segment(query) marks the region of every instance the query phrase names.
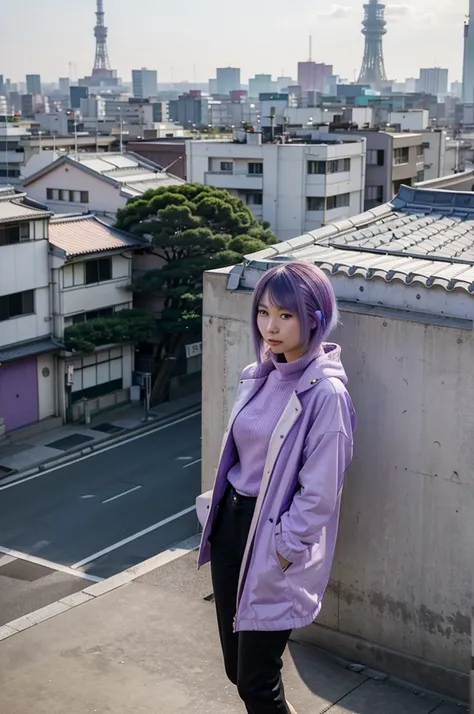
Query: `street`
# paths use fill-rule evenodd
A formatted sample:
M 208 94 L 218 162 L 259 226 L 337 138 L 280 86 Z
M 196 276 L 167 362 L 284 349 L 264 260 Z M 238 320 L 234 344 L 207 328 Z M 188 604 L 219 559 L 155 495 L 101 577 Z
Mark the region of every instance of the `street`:
M 156 554 L 197 532 L 199 528 L 193 505 L 201 487 L 201 416 L 198 412 L 193 415 L 175 419 L 142 436 L 135 436 L 93 455 L 23 480 L 0 486 L 0 625 L 81 589 L 95 581 L 111 576 Z

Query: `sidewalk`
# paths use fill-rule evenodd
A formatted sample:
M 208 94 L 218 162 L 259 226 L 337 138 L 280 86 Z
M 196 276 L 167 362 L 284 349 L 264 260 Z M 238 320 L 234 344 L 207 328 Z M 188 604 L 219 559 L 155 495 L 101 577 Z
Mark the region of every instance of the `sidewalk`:
M 11 714 L 108 714 L 243 714 L 244 709 L 233 686 L 226 680 L 223 670 L 214 613 L 208 566 L 196 572 L 197 553 L 196 538 L 133 568 L 0 629 L 0 711 Z M 380 674 L 337 661 L 313 647 L 292 641 L 285 656 L 284 673 L 287 697 L 301 714 L 466 714 L 468 707 L 446 702 L 431 694 L 416 692 L 413 687 L 399 685 Z
M 107 441 L 125 438 L 135 432 L 144 429 L 153 428 L 158 422 L 186 412 L 199 409 L 201 404 L 201 394 L 194 394 L 161 404 L 150 410 L 148 422 L 144 421 L 144 410 L 142 405 L 130 404 L 101 414 L 91 419 L 91 424 L 69 424 L 53 430 L 44 432 L 22 441 L 3 446 L 0 443 L 0 480 L 26 472 L 43 465 L 53 465 L 59 460 L 69 456 L 80 455 L 83 450 L 93 449 Z

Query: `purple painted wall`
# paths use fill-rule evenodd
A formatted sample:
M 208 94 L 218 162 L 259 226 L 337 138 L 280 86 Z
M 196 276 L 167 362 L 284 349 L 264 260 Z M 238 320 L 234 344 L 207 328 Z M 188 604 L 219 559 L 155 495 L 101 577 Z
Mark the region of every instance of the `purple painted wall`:
M 33 357 L 4 364 L 0 366 L 0 416 L 4 418 L 7 432 L 36 422 L 39 418 L 37 372 L 37 357 Z

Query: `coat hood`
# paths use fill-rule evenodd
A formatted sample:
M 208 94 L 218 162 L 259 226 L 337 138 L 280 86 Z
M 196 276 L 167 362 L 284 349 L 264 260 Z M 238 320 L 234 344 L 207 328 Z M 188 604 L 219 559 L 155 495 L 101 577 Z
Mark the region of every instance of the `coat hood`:
M 320 352 L 315 361 L 315 365 L 324 377 L 332 377 L 340 379 L 343 384 L 346 385 L 348 380 L 346 373 L 341 360 L 341 347 L 335 343 L 323 343 Z

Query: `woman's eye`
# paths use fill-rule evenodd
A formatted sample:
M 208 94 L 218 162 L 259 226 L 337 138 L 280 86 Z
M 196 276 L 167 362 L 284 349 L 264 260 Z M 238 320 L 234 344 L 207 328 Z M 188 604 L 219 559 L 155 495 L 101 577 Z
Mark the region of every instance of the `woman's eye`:
M 259 315 L 264 316 L 267 314 L 265 310 L 261 309 L 258 312 Z
M 293 317 L 292 316 L 291 314 L 282 314 L 282 317 L 286 319 L 289 318 Z

